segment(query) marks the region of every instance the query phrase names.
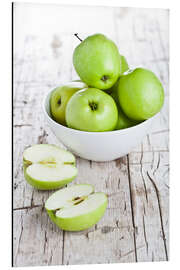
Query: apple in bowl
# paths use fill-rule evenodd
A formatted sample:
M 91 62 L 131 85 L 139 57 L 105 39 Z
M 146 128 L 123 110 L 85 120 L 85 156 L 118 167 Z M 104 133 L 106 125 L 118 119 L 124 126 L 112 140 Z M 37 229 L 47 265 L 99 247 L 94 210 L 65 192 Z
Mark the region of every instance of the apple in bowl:
M 131 152 L 133 148 L 140 144 L 143 138 L 150 132 L 155 119 L 160 115 L 158 114 L 139 124 L 128 128 L 117 130 L 101 132 L 93 132 L 78 130 L 64 126 L 60 124 L 53 120 L 50 110 L 50 104 L 51 90 L 44 98 L 42 106 L 43 111 L 45 119 L 49 126 L 52 131 L 60 142 L 64 144 L 72 153 L 82 158 L 95 161 L 101 161 L 99 162 L 114 160 L 123 156 Z
M 51 114 L 54 120 L 59 123 L 63 125 L 66 125 L 65 114 L 66 107 L 69 100 L 72 96 L 72 95 L 78 91 L 87 87 L 87 85 L 81 81 L 73 81 L 61 85 L 53 90 L 52 93 L 50 101 L 50 106 Z
M 111 96 L 104 92 L 98 89 L 94 88 L 86 88 L 82 90 L 75 93 L 70 99 L 67 105 L 66 110 L 66 117 L 67 126 L 74 129 L 93 132 L 101 132 L 114 130 L 116 126 L 118 117 L 118 111 L 115 102 Z

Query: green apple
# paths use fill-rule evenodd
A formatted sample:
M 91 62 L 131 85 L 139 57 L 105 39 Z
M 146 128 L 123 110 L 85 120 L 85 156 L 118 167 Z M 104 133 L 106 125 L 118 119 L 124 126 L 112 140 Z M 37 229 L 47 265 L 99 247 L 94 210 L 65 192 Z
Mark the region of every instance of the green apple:
M 94 189 L 92 185 L 86 184 L 77 184 L 60 190 L 51 195 L 45 204 L 45 208 L 51 220 L 59 227 L 63 230 L 72 231 L 79 231 L 87 229 L 97 223 L 101 218 L 103 216 L 107 206 L 107 197 L 104 193 L 100 192 L 94 193 Z
M 66 125 L 65 116 L 65 112 L 66 106 L 69 100 L 73 94 L 79 90 L 84 88 L 88 86 L 85 83 L 78 81 L 75 82 L 70 82 L 63 85 L 59 87 L 55 88 L 51 95 L 50 100 L 50 109 L 52 117 L 55 121 L 63 125 Z
M 86 131 L 99 132 L 106 131 L 110 131 L 114 129 L 117 123 L 118 116 L 118 112 L 116 104 L 112 97 L 103 91 L 98 89 L 92 88 L 87 88 L 77 92 L 72 96 L 67 105 L 66 110 L 66 120 L 68 127 L 75 129 Z
M 69 152 L 57 146 L 48 144 L 38 144 L 27 148 L 23 154 L 23 161 L 24 175 L 27 182 L 37 189 L 44 190 L 56 189 L 64 186 L 73 180 L 77 175 L 77 169 L 75 166 L 75 157 Z
M 101 34 L 95 34 L 90 36 L 89 36 L 76 47 L 73 54 L 73 62 L 75 69 L 82 81 L 83 81 L 89 86 L 100 89 L 107 89 L 111 87 L 117 80 L 120 74 L 120 69 L 119 52 L 117 47 L 113 41 L 109 39 L 105 36 Z
M 129 67 L 126 59 L 123 55 L 120 55 L 120 75 L 127 71 L 128 69 L 129 71 Z
M 119 55 L 120 61 L 120 76 L 125 72 L 129 70 L 129 67 L 126 59 L 123 55 Z M 112 94 L 117 87 L 116 87 L 117 85 L 118 79 L 115 84 L 110 88 L 105 91 L 109 94 Z
M 117 124 L 115 128 L 117 130 L 128 128 L 136 125 L 140 123 L 139 121 L 134 120 L 130 119 L 125 115 L 120 107 L 118 107 L 118 119 Z
M 142 68 L 136 68 L 136 69 L 125 72 L 120 78 L 117 85 L 118 99 L 121 107 L 123 111 L 130 119 L 139 120 L 145 120 L 153 116 L 158 113 L 163 105 L 164 101 L 164 92 L 162 84 L 153 72 L 149 70 Z
M 112 92 L 111 95 L 114 99 L 116 103 L 118 110 L 118 119 L 117 124 L 115 128 L 117 130 L 128 128 L 136 125 L 140 123 L 140 121 L 134 120 L 127 117 L 122 110 L 120 105 L 119 103 L 117 91 L 118 90 L 117 88 L 119 80 L 116 83 L 111 89 Z

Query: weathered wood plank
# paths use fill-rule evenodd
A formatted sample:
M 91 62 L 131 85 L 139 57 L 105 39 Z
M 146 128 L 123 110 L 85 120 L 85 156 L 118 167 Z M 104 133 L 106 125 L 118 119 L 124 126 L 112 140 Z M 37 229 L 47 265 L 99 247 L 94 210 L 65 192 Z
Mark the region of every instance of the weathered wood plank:
M 145 154 L 142 151 L 141 155 L 138 153 L 133 153 L 129 154 L 129 158 L 130 163 L 134 163 L 133 165 L 129 165 L 129 173 L 132 199 L 134 222 L 136 229 L 136 245 L 141 245 L 145 244 L 144 248 L 137 252 L 137 257 L 138 261 L 159 261 L 168 259 L 168 222 L 169 208 L 168 195 L 169 191 L 168 180 L 168 152 L 157 153 L 151 152 Z
M 31 209 L 19 210 L 14 211 L 14 228 L 17 228 L 14 232 L 14 244 L 13 248 L 14 258 L 13 266 L 28 266 L 55 265 L 62 264 L 62 256 L 63 236 L 63 232 L 58 229 L 49 219 L 45 211 L 42 207 L 36 207 Z
M 165 90 L 166 97 L 164 106 L 159 116 L 154 123 L 152 130 L 152 134 L 146 136 L 141 145 L 136 147 L 133 151 L 137 152 L 142 151 L 142 153 L 133 153 L 128 156 L 129 179 L 131 196 L 131 200 L 133 219 L 133 224 L 135 228 L 135 246 L 146 244 L 145 247 L 136 251 L 137 261 L 168 260 L 168 250 L 167 243 L 165 239 L 168 235 L 167 221 L 168 211 L 168 199 L 165 203 L 165 198 L 168 197 L 166 185 L 159 191 L 156 182 L 161 183 L 162 179 L 162 173 L 164 168 L 163 163 L 160 167 L 160 158 L 158 159 L 159 163 L 155 169 L 154 175 L 158 171 L 158 176 L 156 180 L 151 176 L 149 170 L 153 171 L 155 159 L 157 155 L 167 162 L 168 156 L 168 148 L 169 143 L 168 138 L 169 127 L 168 112 L 169 107 L 168 100 L 168 59 L 169 55 L 168 46 L 163 44 L 161 36 L 163 22 L 168 20 L 168 12 L 164 10 L 164 16 L 162 11 L 160 12 L 155 11 L 152 16 L 146 9 L 142 9 L 140 13 L 137 9 L 131 13 L 132 9 L 125 9 L 124 13 L 116 10 L 115 14 L 117 33 L 121 36 L 120 32 L 126 25 L 128 41 L 124 39 L 119 38 L 119 47 L 125 50 L 127 45 L 130 56 L 131 66 L 143 66 L 150 69 L 155 72 L 162 82 Z M 122 19 L 124 14 L 129 12 L 128 21 Z M 165 35 L 168 41 L 168 28 Z M 148 184 L 144 181 L 148 176 Z M 164 151 L 162 152 L 156 152 L 157 151 Z M 163 210 L 161 209 L 163 204 Z M 167 177 L 168 173 L 166 172 Z

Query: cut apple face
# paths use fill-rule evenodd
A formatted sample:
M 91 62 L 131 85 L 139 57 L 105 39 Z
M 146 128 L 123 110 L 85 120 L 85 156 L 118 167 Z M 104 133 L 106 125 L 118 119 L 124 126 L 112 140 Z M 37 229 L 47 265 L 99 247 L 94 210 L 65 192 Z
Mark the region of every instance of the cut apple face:
M 100 220 L 104 213 L 106 209 L 107 205 L 107 195 L 101 192 L 94 193 L 94 186 L 87 184 L 78 184 L 60 190 L 51 195 L 44 205 L 50 218 L 57 226 L 63 230 L 72 231 L 79 231 L 84 230 L 89 228 L 95 224 Z
M 23 154 L 23 160 L 24 174 L 25 178 L 29 184 L 38 189 L 45 190 L 56 189 L 64 186 L 70 182 L 76 177 L 77 173 L 77 169 L 75 166 L 75 159 L 74 155 L 67 151 L 61 148 L 54 145 L 46 144 L 38 144 L 30 147 L 25 150 Z

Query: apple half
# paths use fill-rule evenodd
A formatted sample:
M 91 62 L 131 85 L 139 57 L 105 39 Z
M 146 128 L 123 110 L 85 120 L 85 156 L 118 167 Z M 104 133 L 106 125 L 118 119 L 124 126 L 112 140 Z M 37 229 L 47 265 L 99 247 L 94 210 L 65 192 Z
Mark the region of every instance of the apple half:
M 77 184 L 66 188 L 60 189 L 62 190 L 57 191 L 49 197 L 45 204 L 45 208 L 50 218 L 57 226 L 63 230 L 70 231 L 79 231 L 84 230 L 89 228 L 98 222 L 104 214 L 107 206 L 107 195 L 101 192 L 94 193 L 94 187 L 89 184 Z
M 76 177 L 77 173 L 77 169 L 75 166 L 75 159 L 74 155 L 67 151 L 57 146 L 49 144 L 39 144 L 26 148 L 23 154 L 23 162 L 24 174 L 25 178 L 29 184 L 38 189 L 45 190 L 56 189 L 64 186 L 70 182 Z

